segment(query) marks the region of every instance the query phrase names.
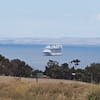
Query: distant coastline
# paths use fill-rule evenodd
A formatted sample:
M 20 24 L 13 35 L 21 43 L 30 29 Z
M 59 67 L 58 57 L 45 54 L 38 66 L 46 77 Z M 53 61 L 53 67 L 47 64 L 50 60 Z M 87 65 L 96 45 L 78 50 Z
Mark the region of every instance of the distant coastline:
M 56 43 L 66 45 L 74 45 L 72 46 L 76 45 L 80 46 L 78 45 L 82 45 L 85 46 L 83 45 L 90 46 L 100 46 L 100 38 L 99 37 L 97 38 L 76 38 L 68 37 L 66 38 L 1 38 L 0 41 L 0 45 L 8 45 L 6 44 L 13 45 L 13 44 L 16 45 L 14 44 L 19 45 L 26 45 L 41 44 L 45 45 L 48 44 L 52 44 Z

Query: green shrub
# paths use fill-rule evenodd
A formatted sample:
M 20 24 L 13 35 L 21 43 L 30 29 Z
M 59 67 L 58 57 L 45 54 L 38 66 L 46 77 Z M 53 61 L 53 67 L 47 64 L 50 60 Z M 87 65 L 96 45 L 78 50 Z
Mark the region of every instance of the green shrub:
M 95 89 L 95 92 L 93 92 L 88 96 L 88 100 L 100 100 L 100 89 L 99 87 L 96 91 Z

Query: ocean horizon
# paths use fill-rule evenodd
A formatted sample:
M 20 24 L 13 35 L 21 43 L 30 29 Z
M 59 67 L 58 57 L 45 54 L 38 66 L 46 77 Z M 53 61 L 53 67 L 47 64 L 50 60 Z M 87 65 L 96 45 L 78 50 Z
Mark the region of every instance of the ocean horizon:
M 75 59 L 79 59 L 81 61 L 79 66 L 77 67 L 82 68 L 83 68 L 92 63 L 100 63 L 100 46 L 82 45 L 63 45 L 63 49 L 62 54 L 63 52 L 62 56 L 44 56 L 43 52 L 42 52 L 46 45 L 44 44 L 35 44 L 27 45 L 23 44 L 25 45 L 13 44 L 9 44 L 3 45 L 5 44 L 0 44 L 0 54 L 11 60 L 14 59 L 19 59 L 26 62 L 29 65 L 33 68 L 36 69 L 44 70 L 46 65 L 49 60 L 50 60 L 58 61 L 60 63 L 58 64 L 69 63 L 71 60 Z

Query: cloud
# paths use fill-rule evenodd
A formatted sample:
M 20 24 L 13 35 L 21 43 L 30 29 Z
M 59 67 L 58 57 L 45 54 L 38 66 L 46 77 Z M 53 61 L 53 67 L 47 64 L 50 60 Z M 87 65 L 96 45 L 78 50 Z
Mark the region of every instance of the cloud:
M 100 21 L 100 12 L 98 15 L 97 13 L 96 19 Z

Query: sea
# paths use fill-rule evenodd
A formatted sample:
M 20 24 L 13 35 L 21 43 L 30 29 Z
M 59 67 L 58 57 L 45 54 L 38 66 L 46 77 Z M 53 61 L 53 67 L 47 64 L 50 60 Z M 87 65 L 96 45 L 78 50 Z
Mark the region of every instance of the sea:
M 63 49 L 62 54 L 63 52 L 62 56 L 44 56 L 43 52 L 42 52 L 46 45 L 42 44 L 25 45 L 13 44 L 14 45 L 10 44 L 2 45 L 4 44 L 0 45 L 0 54 L 11 60 L 14 59 L 19 59 L 26 62 L 26 64 L 30 65 L 33 69 L 45 70 L 45 66 L 46 66 L 48 61 L 51 60 L 57 61 L 60 63 L 58 64 L 69 63 L 74 59 L 79 59 L 80 61 L 80 63 L 78 67 L 81 68 L 85 68 L 86 66 L 91 64 L 92 63 L 100 63 L 100 46 L 82 45 L 63 45 Z M 70 67 L 72 67 L 71 65 Z

